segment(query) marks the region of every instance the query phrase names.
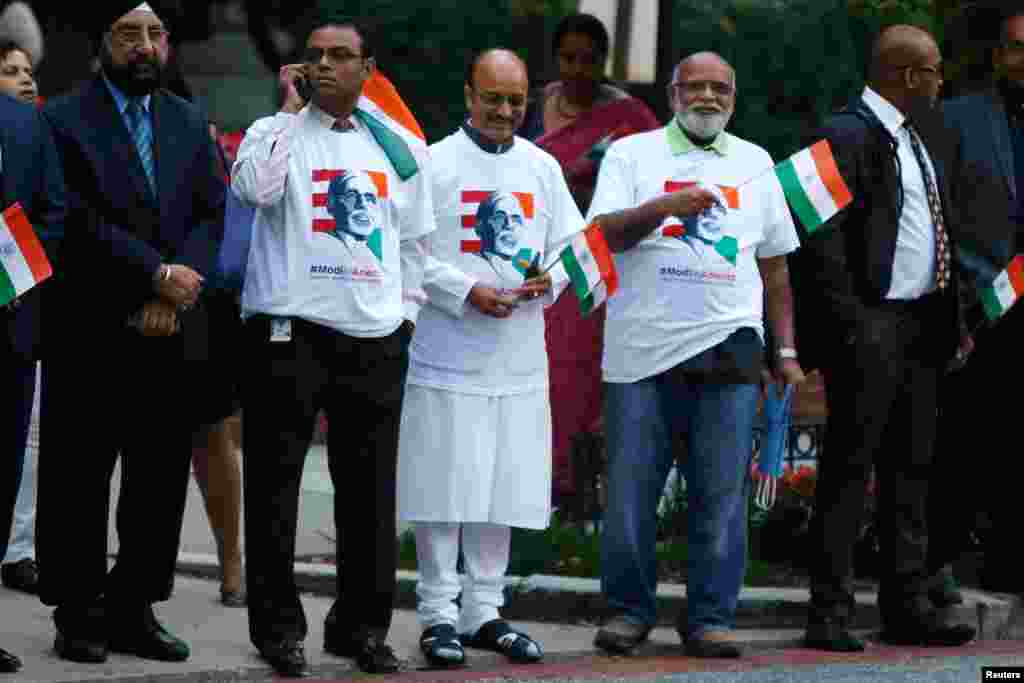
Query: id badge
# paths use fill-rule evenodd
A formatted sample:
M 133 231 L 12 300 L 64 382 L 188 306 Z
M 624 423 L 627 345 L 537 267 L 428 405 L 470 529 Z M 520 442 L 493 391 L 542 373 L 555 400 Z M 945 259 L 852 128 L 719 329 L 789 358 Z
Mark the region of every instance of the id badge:
M 270 326 L 270 342 L 275 343 L 290 342 L 292 337 L 291 324 L 291 320 L 287 318 L 272 318 Z

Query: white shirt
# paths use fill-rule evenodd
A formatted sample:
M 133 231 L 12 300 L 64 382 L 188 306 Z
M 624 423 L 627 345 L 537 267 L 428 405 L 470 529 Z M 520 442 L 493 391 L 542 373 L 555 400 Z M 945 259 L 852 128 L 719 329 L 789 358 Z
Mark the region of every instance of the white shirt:
M 406 182 L 398 178 L 385 154 L 362 123 L 350 116 L 355 131 L 342 133 L 330 129 L 335 119 L 311 103 L 297 114 L 281 113 L 253 124 L 243 140 L 232 173 L 232 189 L 241 200 L 257 208 L 242 300 L 243 317 L 256 313 L 299 317 L 357 337 L 382 337 L 396 330 L 404 317 L 415 321 L 423 296 L 419 284 L 425 254 L 419 240 L 434 230 L 427 147 L 405 135 L 420 170 Z M 330 182 L 337 177 L 347 178 L 345 182 Z
M 429 254 L 422 283 L 430 302 L 421 311 L 410 349 L 409 384 L 495 397 L 548 389 L 548 362 L 545 345 L 543 306 L 554 301 L 567 279 L 561 266 L 551 270 L 554 286 L 549 297 L 521 302 L 508 318 L 500 319 L 482 314 L 466 300 L 471 289 L 477 283 L 510 290 L 523 285 L 525 268 L 536 261 L 541 269 L 557 260 L 559 253 L 585 225 L 555 159 L 525 139 L 516 138 L 510 150 L 497 154 L 484 151 L 460 129 L 430 148 L 437 229 L 427 240 Z M 491 241 L 488 225 L 507 230 L 507 238 Z
M 675 188 L 675 183 L 698 182 L 737 190 L 720 190 L 732 208 L 684 226 L 673 216 L 633 248 L 614 257 L 620 280 L 620 291 L 608 300 L 603 363 L 604 380 L 616 383 L 635 382 L 658 374 L 720 343 L 741 327 L 751 327 L 763 336 L 763 286 L 756 259 L 783 255 L 798 248 L 798 239 L 783 192 L 773 172 L 773 161 L 764 149 L 727 133 L 716 145 L 725 152 L 693 148 L 683 150 L 670 144 L 672 137 L 681 135 L 674 120 L 665 128 L 631 136 L 613 143 L 603 160 L 588 218 L 638 206 Z M 760 174 L 757 181 L 742 185 Z
M 897 153 L 900 165 L 904 199 L 902 212 L 899 219 L 891 285 L 886 298 L 893 299 L 915 299 L 935 289 L 936 270 L 936 257 L 935 228 L 930 209 L 923 175 L 910 141 L 910 131 L 904 126 L 905 118 L 899 110 L 869 87 L 865 87 L 862 99 L 897 142 Z M 935 170 L 926 148 L 922 141 L 921 148 L 932 179 L 937 181 Z

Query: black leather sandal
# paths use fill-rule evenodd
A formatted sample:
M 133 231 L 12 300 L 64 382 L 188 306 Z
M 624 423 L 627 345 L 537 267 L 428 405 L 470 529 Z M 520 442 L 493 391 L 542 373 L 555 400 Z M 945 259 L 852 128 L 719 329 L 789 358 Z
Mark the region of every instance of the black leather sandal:
M 542 660 L 543 652 L 539 644 L 524 633 L 514 630 L 505 620 L 497 619 L 486 623 L 472 636 L 462 635 L 461 639 L 466 646 L 498 652 L 505 655 L 514 662 L 525 663 L 532 663 Z
M 424 630 L 419 641 L 421 650 L 430 664 L 442 667 L 454 667 L 463 665 L 465 661 L 465 652 L 453 626 L 449 624 L 438 624 Z

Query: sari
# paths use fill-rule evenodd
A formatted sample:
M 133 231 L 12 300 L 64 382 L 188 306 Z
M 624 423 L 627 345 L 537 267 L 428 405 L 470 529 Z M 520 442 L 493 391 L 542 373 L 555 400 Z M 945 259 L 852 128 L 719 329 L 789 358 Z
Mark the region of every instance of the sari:
M 601 365 L 605 311 L 603 305 L 583 319 L 576 298 L 568 289 L 545 312 L 546 339 L 549 356 L 550 399 L 552 412 L 554 504 L 574 494 L 576 488 L 572 462 L 572 438 L 581 432 L 599 432 L 602 428 L 602 384 Z M 647 106 L 636 98 L 625 96 L 595 107 L 564 127 L 535 137 L 534 142 L 557 159 L 562 166 L 569 188 L 581 211 L 586 213 L 593 193 L 601 160 L 612 142 L 628 135 L 658 128 L 661 124 Z

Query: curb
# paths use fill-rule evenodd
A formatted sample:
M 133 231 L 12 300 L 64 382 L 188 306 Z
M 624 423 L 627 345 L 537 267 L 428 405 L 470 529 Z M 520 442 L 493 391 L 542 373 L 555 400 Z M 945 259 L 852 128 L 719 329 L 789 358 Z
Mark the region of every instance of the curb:
M 506 577 L 504 616 L 512 620 L 599 624 L 610 612 L 601 593 L 599 580 L 539 575 L 525 577 Z M 963 589 L 965 603 L 947 609 L 944 614 L 951 623 L 966 623 L 976 628 L 981 641 L 1024 639 L 1024 604 L 1015 596 Z M 739 598 L 735 619 L 737 628 L 775 631 L 804 628 L 809 590 L 797 588 L 764 588 L 744 587 Z M 296 583 L 300 591 L 323 596 L 335 596 L 335 566 L 321 563 L 295 562 Z M 657 593 L 658 626 L 674 628 L 677 614 L 686 613 L 686 586 L 678 584 L 660 584 Z M 177 570 L 180 574 L 219 581 L 219 569 L 216 556 L 181 553 L 178 560 Z M 850 627 L 856 630 L 877 630 L 881 624 L 875 592 L 859 592 L 857 610 Z M 415 609 L 417 573 L 399 570 L 396 577 L 395 608 Z M 771 643 L 757 640 L 759 646 L 778 647 L 799 644 L 791 633 Z

